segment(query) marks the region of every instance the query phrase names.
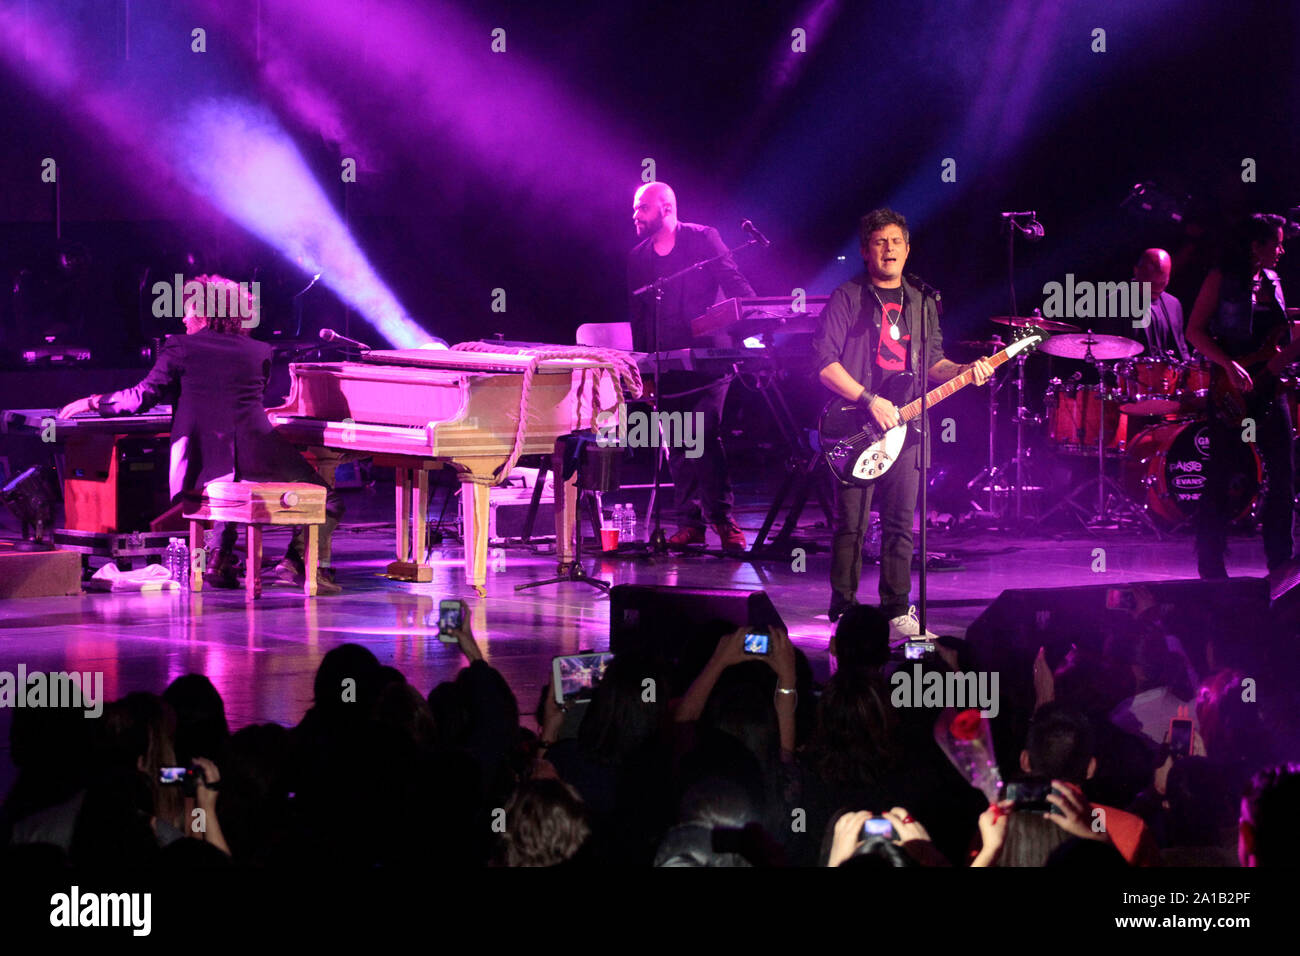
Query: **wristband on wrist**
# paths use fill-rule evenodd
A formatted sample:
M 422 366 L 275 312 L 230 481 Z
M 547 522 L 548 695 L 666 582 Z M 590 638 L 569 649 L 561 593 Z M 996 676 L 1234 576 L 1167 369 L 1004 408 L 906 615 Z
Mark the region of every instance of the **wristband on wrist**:
M 863 391 L 856 401 L 857 404 L 861 406 L 869 406 L 876 396 L 864 387 Z

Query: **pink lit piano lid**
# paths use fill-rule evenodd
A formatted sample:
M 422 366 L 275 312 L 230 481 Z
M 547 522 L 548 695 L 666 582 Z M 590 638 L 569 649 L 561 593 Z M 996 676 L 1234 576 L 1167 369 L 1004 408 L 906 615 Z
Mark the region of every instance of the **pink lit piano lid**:
M 524 354 L 459 351 L 443 349 L 399 349 L 371 351 L 362 355 L 363 361 L 375 364 L 435 368 L 482 372 L 512 372 L 522 374 L 530 364 L 530 357 Z M 603 367 L 610 367 L 608 363 L 586 358 L 548 359 L 539 364 L 541 369 L 553 371 Z M 557 349 L 567 348 L 557 345 Z

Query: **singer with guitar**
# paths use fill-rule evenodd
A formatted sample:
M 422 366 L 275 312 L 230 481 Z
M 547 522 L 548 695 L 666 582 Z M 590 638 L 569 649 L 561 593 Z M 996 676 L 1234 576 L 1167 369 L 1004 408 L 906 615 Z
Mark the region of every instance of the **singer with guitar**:
M 888 208 L 873 211 L 860 220 L 860 248 L 867 271 L 834 290 L 822 314 L 813 342 L 821 382 L 836 395 L 863 406 L 882 430 L 897 426 L 901 415 L 895 402 L 905 403 L 918 397 L 925 384 L 913 372 L 923 366 L 931 382 L 946 382 L 970 370 L 975 383 L 983 385 L 992 374 L 992 366 L 984 360 L 961 366 L 944 358 L 936 301 L 904 278 L 903 271 L 911 247 L 906 218 Z M 879 591 L 882 609 L 890 621 L 891 642 L 920 638 L 921 634 L 914 607 L 910 606 L 913 523 L 919 486 L 918 443 L 909 433 L 889 468 L 871 484 L 841 484 L 837 491 L 831 574 L 832 594 L 828 617 L 833 621 L 855 603 L 861 569 L 863 539 L 877 483 L 883 536 Z M 920 323 L 925 322 L 926 356 L 920 356 Z
M 1227 504 L 1230 478 L 1226 456 L 1217 452 L 1232 442 L 1254 440 L 1266 469 L 1267 483 L 1260 514 L 1266 559 L 1271 583 L 1277 588 L 1293 556 L 1292 526 L 1294 469 L 1292 427 L 1289 409 L 1277 386 L 1277 375 L 1300 354 L 1300 335 L 1292 334 L 1279 277 L 1274 268 L 1283 253 L 1283 217 L 1257 213 L 1249 218 L 1229 244 L 1219 266 L 1207 273 L 1185 329 L 1187 342 L 1215 364 L 1210 391 L 1209 460 L 1199 506 L 1196 544 L 1199 576 L 1204 579 L 1222 579 L 1228 577 L 1224 561 L 1229 520 Z

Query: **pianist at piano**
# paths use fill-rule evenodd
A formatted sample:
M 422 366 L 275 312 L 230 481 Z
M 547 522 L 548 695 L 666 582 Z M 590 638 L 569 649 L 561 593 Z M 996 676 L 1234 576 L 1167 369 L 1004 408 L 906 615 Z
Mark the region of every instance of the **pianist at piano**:
M 168 401 L 174 410 L 170 431 L 169 490 L 173 501 L 199 493 L 209 481 L 227 480 L 304 482 L 327 486 L 327 520 L 321 530 L 318 593 L 338 593 L 330 566 L 331 538 L 343 511 L 341 498 L 295 448 L 275 431 L 261 400 L 271 371 L 273 351 L 269 345 L 250 338 L 238 314 L 206 316 L 197 296 L 186 303 L 185 334 L 168 336 L 147 376 L 134 387 L 76 400 L 60 410 L 60 420 L 91 410 L 106 418 L 139 414 Z M 229 522 L 220 528 L 220 549 L 209 562 L 205 580 L 216 587 L 239 587 L 234 572 L 234 548 L 239 528 Z M 286 583 L 302 583 L 305 533 L 297 528 L 275 575 Z M 198 281 L 226 290 L 240 286 L 220 276 L 201 276 Z M 250 311 L 246 302 L 238 312 Z
M 699 372 L 665 373 L 657 384 L 661 410 L 703 422 L 703 455 L 689 459 L 681 448 L 668 449 L 679 530 L 668 539 L 675 548 L 705 543 L 706 522 L 714 527 L 726 552 L 744 551 L 747 541 L 733 517 L 734 498 L 719 430 L 730 379 Z M 635 350 L 648 352 L 732 344 L 693 336 L 690 321 L 706 312 L 719 298 L 719 290 L 728 297 L 752 297 L 755 293 L 729 254 L 720 259 L 664 284 L 657 309 L 654 292 L 630 296 L 630 316 Z M 634 222 L 640 242 L 631 251 L 629 261 L 629 293 L 728 250 L 715 227 L 678 221 L 675 193 L 667 184 L 657 182 L 640 186 L 634 197 Z

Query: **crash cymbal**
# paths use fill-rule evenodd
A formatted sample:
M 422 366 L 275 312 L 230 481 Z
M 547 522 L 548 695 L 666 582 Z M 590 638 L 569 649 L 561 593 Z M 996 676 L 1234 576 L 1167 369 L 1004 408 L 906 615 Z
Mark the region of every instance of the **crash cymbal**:
M 1085 359 L 1089 357 L 1096 360 L 1105 361 L 1132 357 L 1144 351 L 1145 347 L 1140 343 L 1120 336 L 1090 333 L 1082 334 L 1062 334 L 1054 335 L 1040 346 L 1042 351 L 1060 357 L 1076 359 Z
M 1021 328 L 1030 327 L 1035 327 L 1048 332 L 1077 332 L 1081 331 L 1079 326 L 1061 322 L 1050 320 L 1035 316 L 1024 317 L 1014 316 L 992 316 L 991 321 L 995 323 Z

